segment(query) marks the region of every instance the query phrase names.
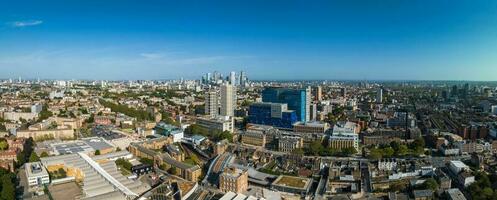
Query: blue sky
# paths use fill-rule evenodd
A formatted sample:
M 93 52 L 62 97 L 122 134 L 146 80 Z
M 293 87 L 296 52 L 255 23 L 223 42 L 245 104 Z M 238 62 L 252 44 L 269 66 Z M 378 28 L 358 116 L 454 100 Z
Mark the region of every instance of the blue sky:
M 0 78 L 14 78 L 20 76 L 27 78 L 76 79 L 155 79 L 198 78 L 204 73 L 216 70 L 223 72 L 245 70 L 251 79 L 337 79 L 434 80 L 497 80 L 497 0 L 455 1 L 388 0 L 380 1 L 360 0 L 342 1 L 292 1 L 288 0 L 214 1 L 182 1 L 120 0 L 10 1 L 0 0 Z

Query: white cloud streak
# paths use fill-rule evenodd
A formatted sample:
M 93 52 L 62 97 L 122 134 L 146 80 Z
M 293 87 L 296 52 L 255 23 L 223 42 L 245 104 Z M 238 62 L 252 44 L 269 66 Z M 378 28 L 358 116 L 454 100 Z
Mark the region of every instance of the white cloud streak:
M 178 67 L 195 66 L 210 65 L 238 61 L 253 58 L 253 56 L 241 55 L 212 55 L 208 56 L 202 55 L 175 56 L 164 53 L 138 53 L 139 57 L 111 56 L 113 50 L 83 50 L 85 51 L 70 49 L 58 49 L 54 50 L 37 50 L 25 53 L 10 55 L 0 55 L 0 66 L 5 65 L 32 66 L 91 66 L 110 67 L 114 66 L 133 67 L 167 67 Z
M 25 21 L 15 21 L 10 23 L 11 26 L 14 27 L 20 27 L 18 28 L 23 27 L 34 26 L 42 24 L 44 22 L 41 20 L 29 20 Z
M 148 59 L 153 59 L 162 58 L 163 56 L 162 54 L 154 53 L 141 53 L 140 56 L 145 58 Z

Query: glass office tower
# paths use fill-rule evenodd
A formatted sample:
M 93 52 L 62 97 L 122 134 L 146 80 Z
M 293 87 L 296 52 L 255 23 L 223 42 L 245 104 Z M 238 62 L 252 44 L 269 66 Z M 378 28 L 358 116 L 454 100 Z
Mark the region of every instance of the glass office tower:
M 284 103 L 288 105 L 288 109 L 295 111 L 297 115 L 297 119 L 304 122 L 309 121 L 309 108 L 310 102 L 307 100 L 311 98 L 308 89 L 294 89 L 286 88 L 270 87 L 266 87 L 262 92 L 262 102 L 280 103 Z
M 287 110 L 287 105 L 279 103 L 254 103 L 249 106 L 249 122 L 255 124 L 269 125 L 280 128 L 291 129 L 293 128 L 293 124 L 297 122 L 297 116 L 295 111 L 291 110 Z

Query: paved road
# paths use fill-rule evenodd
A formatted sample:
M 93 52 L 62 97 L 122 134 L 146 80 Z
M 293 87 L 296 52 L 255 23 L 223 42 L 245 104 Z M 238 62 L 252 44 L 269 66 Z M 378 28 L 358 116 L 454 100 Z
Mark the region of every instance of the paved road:
M 361 171 L 362 183 L 363 191 L 368 193 L 372 192 L 371 177 L 368 164 L 367 162 L 361 162 Z

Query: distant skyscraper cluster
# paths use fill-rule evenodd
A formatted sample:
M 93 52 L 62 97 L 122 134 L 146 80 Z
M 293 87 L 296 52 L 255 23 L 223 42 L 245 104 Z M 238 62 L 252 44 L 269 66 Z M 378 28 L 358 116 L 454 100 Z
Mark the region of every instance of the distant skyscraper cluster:
M 227 77 L 223 76 L 223 74 L 217 71 L 215 71 L 212 73 L 210 72 L 203 75 L 202 78 L 201 82 L 204 84 L 219 84 L 228 83 L 234 86 L 238 86 L 245 87 L 248 85 L 248 79 L 245 72 L 241 70 L 238 74 L 234 71 L 231 71 Z

